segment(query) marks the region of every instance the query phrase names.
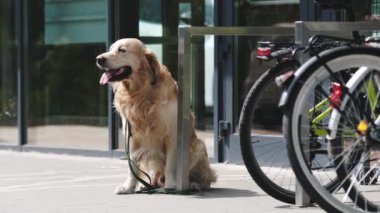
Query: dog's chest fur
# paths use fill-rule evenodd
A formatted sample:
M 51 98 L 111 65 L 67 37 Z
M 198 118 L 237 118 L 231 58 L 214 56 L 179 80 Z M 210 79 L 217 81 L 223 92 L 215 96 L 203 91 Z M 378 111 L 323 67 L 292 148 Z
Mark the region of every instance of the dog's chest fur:
M 128 120 L 132 127 L 133 138 L 145 141 L 166 141 L 171 131 L 177 131 L 174 129 L 177 115 L 176 102 L 169 100 L 169 97 L 161 96 L 154 95 L 154 93 L 159 91 L 152 90 L 142 91 L 138 94 L 132 95 L 122 88 L 118 88 L 115 92 L 115 102 L 114 104 L 118 112 L 123 118 Z M 162 138 L 152 138 L 159 136 Z

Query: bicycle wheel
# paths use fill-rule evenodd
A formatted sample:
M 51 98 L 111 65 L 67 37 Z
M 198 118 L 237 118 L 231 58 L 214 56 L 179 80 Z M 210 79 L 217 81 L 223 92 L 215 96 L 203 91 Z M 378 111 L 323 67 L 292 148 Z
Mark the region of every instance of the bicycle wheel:
M 263 73 L 251 88 L 244 102 L 240 116 L 239 128 L 241 151 L 246 168 L 259 187 L 272 197 L 286 203 L 295 204 L 295 178 L 294 174 L 291 170 L 286 153 L 281 130 L 281 122 L 282 112 L 277 106 L 282 90 L 275 83 L 275 78 L 283 73 L 294 70 L 296 63 L 293 59 L 279 64 Z
M 348 90 L 343 98 L 340 106 L 333 111 L 329 124 L 330 131 L 329 138 L 336 167 L 337 173 L 342 182 L 346 191 L 347 196 L 354 200 L 356 205 L 367 211 L 380 212 L 380 199 L 375 199 L 374 195 L 380 196 L 380 187 L 376 186 L 379 173 L 380 139 L 380 119 L 377 124 L 375 119 L 379 118 L 380 110 L 379 100 L 380 94 L 380 71 L 372 69 L 368 67 L 361 67 L 347 83 Z M 347 157 L 361 149 L 361 157 L 358 162 L 355 162 L 354 169 L 350 170 L 340 162 L 346 162 Z
M 363 67 L 373 70 L 380 68 L 380 54 L 378 49 L 343 47 L 326 51 L 319 55 L 308 60 L 296 73 L 296 78 L 291 87 L 284 113 L 284 133 L 287 144 L 287 149 L 292 167 L 301 185 L 314 201 L 318 203 L 322 208 L 329 212 L 360 212 L 358 207 L 370 212 L 377 207 L 376 202 L 366 195 L 361 187 L 353 184 L 357 168 L 364 163 L 363 159 L 368 153 L 369 149 L 352 139 L 356 132 L 354 128 L 339 128 L 338 134 L 339 138 L 347 138 L 351 135 L 351 140 L 336 142 L 327 139 L 327 134 L 331 131 L 328 127 L 332 109 L 337 110 L 341 101 L 341 96 L 349 95 L 356 99 L 353 94 L 346 94 L 348 81 L 355 72 Z M 314 155 L 315 149 L 311 144 L 315 139 L 327 147 L 329 156 L 317 172 L 310 169 L 310 157 Z M 329 176 L 338 176 L 339 185 L 331 192 L 325 188 L 325 181 L 331 181 Z M 317 104 L 323 102 L 324 99 L 329 107 L 321 111 L 315 110 Z M 349 121 L 348 117 L 342 115 L 342 119 L 338 123 L 343 124 Z M 375 196 L 379 197 L 380 193 L 377 189 L 373 188 Z M 347 107 L 342 113 L 353 114 Z M 321 178 L 322 174 L 326 178 Z

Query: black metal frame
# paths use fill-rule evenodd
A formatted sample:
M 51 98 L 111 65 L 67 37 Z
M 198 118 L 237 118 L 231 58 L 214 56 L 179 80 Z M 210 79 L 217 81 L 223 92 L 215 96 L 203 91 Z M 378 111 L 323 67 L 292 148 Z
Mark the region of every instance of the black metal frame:
M 214 97 L 214 133 L 215 137 L 214 142 L 214 156 L 217 156 L 217 162 L 223 162 L 226 158 L 226 152 L 229 141 L 229 133 L 223 130 L 223 126 L 227 127 L 228 125 L 234 124 L 234 113 L 233 106 L 234 101 L 233 91 L 229 88 L 234 88 L 234 75 L 233 71 L 234 61 L 234 49 L 234 38 L 231 36 L 215 37 L 215 44 L 214 55 L 216 56 L 215 61 L 215 70 L 219 70 L 214 75 L 214 90 L 216 94 Z M 235 26 L 235 17 L 234 1 L 216 1 L 214 10 L 215 14 L 214 20 L 215 26 Z
M 28 41 L 24 38 L 27 38 L 28 34 L 28 20 L 26 19 L 27 15 L 28 1 L 16 0 L 15 3 L 15 8 L 16 12 L 15 17 L 16 30 L 17 54 L 17 114 L 18 136 L 18 142 L 17 144 L 20 151 L 22 146 L 27 143 L 27 87 L 27 73 L 28 63 L 26 55 L 28 51 Z

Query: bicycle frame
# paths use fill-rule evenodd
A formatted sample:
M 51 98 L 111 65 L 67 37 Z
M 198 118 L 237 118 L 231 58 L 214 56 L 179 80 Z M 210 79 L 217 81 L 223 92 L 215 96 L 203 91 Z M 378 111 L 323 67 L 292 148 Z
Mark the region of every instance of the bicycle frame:
M 331 114 L 332 110 L 331 106 L 330 108 L 330 103 L 329 98 L 325 98 L 314 107 L 309 110 L 309 115 L 311 116 L 316 112 L 322 112 L 314 118 L 311 122 L 311 129 L 313 133 L 317 136 L 323 136 L 328 134 L 328 133 L 327 129 L 318 127 L 322 125 L 318 125 Z
M 315 136 L 323 136 L 328 135 L 329 139 L 335 138 L 337 129 L 337 122 L 340 118 L 340 114 L 339 110 L 334 110 L 332 106 L 330 106 L 330 97 L 325 98 L 308 111 L 310 117 L 317 112 L 318 114 L 311 122 L 311 130 Z M 373 112 L 376 106 L 377 106 L 378 98 L 376 94 L 376 87 L 380 89 L 380 77 L 375 75 L 375 79 L 368 81 L 366 87 L 366 91 L 372 112 Z M 361 80 L 363 80 L 365 77 L 371 70 L 365 67 L 361 67 L 352 77 L 347 83 L 347 92 L 351 93 L 355 90 Z M 320 123 L 331 115 L 329 128 L 331 131 L 329 135 L 327 128 L 321 128 Z M 343 110 L 350 96 L 346 96 L 341 105 Z M 376 125 L 380 125 L 380 114 L 375 122 Z

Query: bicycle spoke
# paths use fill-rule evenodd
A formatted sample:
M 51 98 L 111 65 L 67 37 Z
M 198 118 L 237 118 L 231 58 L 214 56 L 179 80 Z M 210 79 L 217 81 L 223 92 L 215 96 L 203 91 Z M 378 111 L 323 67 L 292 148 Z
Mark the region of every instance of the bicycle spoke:
M 373 136 L 368 133 L 377 134 L 376 130 L 369 132 L 374 125 L 374 121 L 379 115 L 380 82 L 377 84 L 379 74 L 380 60 L 378 53 L 369 53 L 370 57 L 366 58 L 361 52 L 354 56 L 345 56 L 346 48 L 324 54 L 322 58 L 314 58 L 306 66 L 302 66 L 298 72 L 298 79 L 294 90 L 296 94 L 290 92 L 292 103 L 286 107 L 286 122 L 290 124 L 290 128 L 287 132 L 286 139 L 291 141 L 290 154 L 297 157 L 291 161 L 302 181 L 302 186 L 311 191 L 312 197 L 322 206 L 328 206 L 328 210 L 335 209 L 339 211 L 335 206 L 352 209 L 358 208 L 370 211 L 378 210 L 378 199 L 373 199 L 380 187 L 374 187 L 377 182 L 377 178 L 380 172 L 377 168 L 378 159 L 380 154 L 373 154 L 373 149 L 376 145 L 377 136 Z M 335 174 L 337 182 L 335 186 L 329 190 L 325 186 L 325 182 L 333 180 Z M 317 153 L 323 153 L 323 149 L 327 158 L 320 157 Z M 344 59 L 334 56 L 344 55 Z M 373 189 L 372 193 L 367 189 Z

